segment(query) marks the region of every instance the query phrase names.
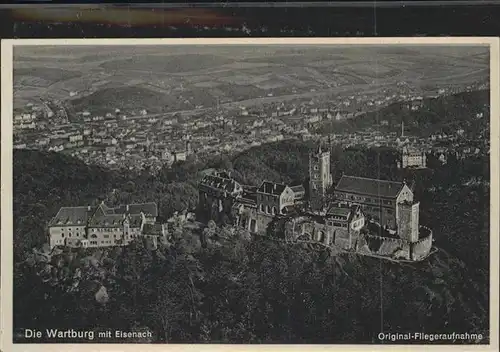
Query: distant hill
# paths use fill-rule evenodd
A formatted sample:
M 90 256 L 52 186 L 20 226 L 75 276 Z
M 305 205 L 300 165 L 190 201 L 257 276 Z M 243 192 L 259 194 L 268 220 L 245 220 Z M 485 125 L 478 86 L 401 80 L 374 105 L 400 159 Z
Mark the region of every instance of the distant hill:
M 376 111 L 367 113 L 354 118 L 339 122 L 328 122 L 319 128 L 319 132 L 328 133 L 334 133 L 340 131 L 355 131 L 361 129 L 375 127 L 384 132 L 401 132 L 401 121 L 405 121 L 405 133 L 420 136 L 426 136 L 441 131 L 445 133 L 455 133 L 457 129 L 462 128 L 474 135 L 485 129 L 489 119 L 490 90 L 480 90 L 478 91 L 466 92 L 434 98 L 426 98 L 422 100 L 421 107 L 417 110 L 412 110 L 408 106 L 417 106 L 417 102 L 398 102 Z M 477 113 L 483 113 L 483 119 L 476 119 Z M 384 120 L 388 122 L 388 126 L 381 126 L 380 122 Z
M 114 113 L 117 108 L 126 112 L 133 111 L 138 115 L 140 110 L 145 109 L 150 113 L 155 113 L 168 112 L 180 110 L 189 110 L 194 109 L 195 104 L 200 104 L 206 107 L 215 106 L 217 99 L 202 88 L 195 88 L 191 89 L 188 95 L 179 90 L 177 86 L 169 88 L 163 88 L 143 85 L 145 86 L 132 86 L 112 87 L 102 88 L 91 94 L 68 102 L 69 108 L 73 114 L 77 112 L 86 111 L 96 114 Z
M 63 69 L 46 67 L 31 67 L 29 68 L 14 68 L 14 83 L 19 78 L 23 76 L 28 76 L 40 78 L 49 81 L 53 83 L 58 81 L 65 80 L 73 78 L 79 77 L 83 74 L 81 72 Z
M 130 58 L 110 60 L 103 63 L 99 66 L 108 71 L 126 71 L 131 70 L 150 71 L 152 74 L 157 73 L 179 73 L 196 71 L 215 67 L 234 62 L 232 59 L 221 56 L 206 54 L 186 54 L 182 55 L 157 55 L 135 56 Z

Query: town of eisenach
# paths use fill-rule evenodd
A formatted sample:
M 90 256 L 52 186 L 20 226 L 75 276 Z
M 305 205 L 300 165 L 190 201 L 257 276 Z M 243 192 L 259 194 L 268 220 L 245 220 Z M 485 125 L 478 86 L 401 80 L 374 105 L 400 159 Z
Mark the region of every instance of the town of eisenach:
M 238 343 L 361 344 L 412 343 L 481 344 L 489 342 L 489 275 L 490 119 L 489 50 L 480 46 L 304 46 L 80 46 L 25 46 L 14 48 L 14 186 L 14 341 L 23 343 L 100 342 L 123 343 Z M 403 341 L 383 337 L 387 336 L 406 336 Z

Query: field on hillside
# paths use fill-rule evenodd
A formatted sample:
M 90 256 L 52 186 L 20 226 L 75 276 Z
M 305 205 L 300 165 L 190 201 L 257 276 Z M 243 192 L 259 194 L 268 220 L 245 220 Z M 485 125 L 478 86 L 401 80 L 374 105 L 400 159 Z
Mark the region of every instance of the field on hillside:
M 423 85 L 433 86 L 434 90 L 443 85 L 457 85 L 465 87 L 479 80 L 488 80 L 488 52 L 483 48 L 447 48 L 391 47 L 375 48 L 342 46 L 334 47 L 224 46 L 212 47 L 206 46 L 190 47 L 172 46 L 163 48 L 149 47 L 58 48 L 50 47 L 17 49 L 15 59 L 16 104 L 41 97 L 69 99 L 68 91 L 78 91 L 82 93 L 74 102 L 75 110 L 84 107 L 93 110 L 106 110 L 111 105 L 125 108 L 133 103 L 148 106 L 148 111 L 161 111 L 165 109 L 189 108 L 189 106 L 210 106 L 218 97 L 228 101 L 252 100 L 248 104 L 260 104 L 262 98 L 272 96 L 277 99 L 284 95 L 296 94 L 307 99 L 325 95 L 325 90 L 330 95 L 341 95 L 351 86 L 356 85 L 356 90 L 361 92 L 364 85 L 376 83 L 385 86 L 405 81 L 408 85 L 419 88 Z M 151 91 L 152 95 L 141 102 L 145 88 Z M 111 98 L 109 91 L 115 87 L 127 87 L 126 91 L 117 89 Z M 134 86 L 139 91 L 133 93 Z
M 44 87 L 59 81 L 63 81 L 82 76 L 81 72 L 62 69 L 42 67 L 34 67 L 30 68 L 15 68 L 13 78 L 14 76 L 14 85 L 24 85 L 22 84 Z
M 177 55 L 137 56 L 130 58 L 121 58 L 108 61 L 100 65 L 104 69 L 107 71 L 113 70 L 120 71 L 139 70 L 143 71 L 160 72 L 173 73 L 186 72 L 216 67 L 233 62 L 231 59 L 213 55 L 193 55 Z

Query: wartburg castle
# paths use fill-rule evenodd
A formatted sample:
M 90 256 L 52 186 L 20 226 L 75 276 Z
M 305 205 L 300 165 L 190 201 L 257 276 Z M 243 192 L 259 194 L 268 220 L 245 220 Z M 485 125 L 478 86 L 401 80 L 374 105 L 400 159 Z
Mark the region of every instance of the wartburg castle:
M 271 232 L 288 241 L 312 243 L 345 251 L 395 260 L 418 261 L 427 257 L 431 252 L 433 239 L 431 230 L 419 224 L 419 202 L 414 199 L 413 191 L 406 183 L 344 175 L 334 187 L 334 201 L 327 201 L 327 195 L 333 185 L 330 167 L 330 152 L 319 148 L 309 155 L 309 180 L 302 185 L 293 186 L 265 181 L 258 187 L 243 186 L 226 171 L 214 171 L 204 176 L 199 184 L 198 220 L 205 223 L 210 220 L 239 227 L 253 234 L 268 236 Z M 159 239 L 167 239 L 168 225 L 157 223 L 158 210 L 156 203 L 132 204 L 111 208 L 102 203 L 97 206 L 62 207 L 49 224 L 49 247 L 64 246 L 79 248 L 125 246 L 137 238 L 145 238 L 153 242 L 155 248 Z M 407 152 L 403 156 L 405 165 L 414 164 L 422 165 L 422 160 L 410 160 Z
M 317 242 L 329 247 L 361 254 L 399 260 L 418 261 L 428 256 L 431 252 L 433 239 L 431 230 L 419 224 L 419 202 L 414 200 L 413 192 L 406 183 L 344 175 L 334 188 L 334 201 L 326 201 L 327 192 L 333 184 L 330 168 L 330 152 L 319 148 L 309 156 L 309 176 L 306 188 L 302 185 L 293 186 L 265 181 L 257 188 L 243 186 L 235 180 L 226 172 L 216 172 L 204 176 L 199 185 L 199 213 L 204 214 L 204 221 L 213 220 L 217 222 L 231 220 L 234 224 L 255 234 L 269 235 L 270 224 L 274 223 L 273 230 L 280 232 L 287 241 L 298 241 Z

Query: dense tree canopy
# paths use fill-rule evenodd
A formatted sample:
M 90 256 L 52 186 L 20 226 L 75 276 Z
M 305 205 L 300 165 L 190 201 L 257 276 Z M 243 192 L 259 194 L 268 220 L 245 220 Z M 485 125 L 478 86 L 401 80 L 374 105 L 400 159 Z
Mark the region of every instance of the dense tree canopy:
M 319 132 L 330 133 L 337 133 L 341 131 L 357 131 L 375 126 L 383 132 L 399 132 L 401 121 L 405 122 L 405 129 L 407 133 L 418 136 L 427 136 L 437 132 L 450 134 L 455 133 L 457 129 L 464 128 L 473 136 L 478 137 L 482 131 L 486 130 L 489 119 L 489 90 L 479 90 L 481 91 L 466 92 L 434 98 L 424 98 L 420 108 L 412 110 L 411 106 L 417 106 L 416 102 L 397 102 L 379 110 L 366 113 L 351 119 L 328 122 L 319 128 Z M 475 116 L 483 112 L 483 117 L 477 120 Z M 387 125 L 380 125 L 383 120 L 387 121 Z
M 154 332 L 154 341 L 171 342 L 321 343 L 344 342 L 377 342 L 376 335 L 381 331 L 479 332 L 488 335 L 489 277 L 489 204 L 489 171 L 487 158 L 451 159 L 444 167 L 430 158 L 431 170 L 398 170 L 395 165 L 398 152 L 388 149 L 332 149 L 332 166 L 335 182 L 343 173 L 415 182 L 415 195 L 421 202 L 421 222 L 433 229 L 439 251 L 425 262 L 409 265 L 400 265 L 377 259 L 352 255 L 330 255 L 297 246 L 288 246 L 270 241 L 250 240 L 246 234 L 212 224 L 200 231 L 177 227 L 170 242 L 152 251 L 139 241 L 124 249 L 69 251 L 53 254 L 48 262 L 31 250 L 45 242 L 45 225 L 60 207 L 106 200 L 112 204 L 157 200 L 161 216 L 170 217 L 174 211 L 194 208 L 197 202 L 196 184 L 203 169 L 224 165 L 244 184 L 257 185 L 263 180 L 300 183 L 307 175 L 307 160 L 311 145 L 301 142 L 288 141 L 254 148 L 233 157 L 218 158 L 204 162 L 190 161 L 162 170 L 158 176 L 124 174 L 86 165 L 69 157 L 30 151 L 16 151 L 14 155 L 14 249 L 15 256 L 14 289 L 14 325 L 18 333 L 24 328 L 102 328 L 125 329 L 145 327 Z M 107 291 L 107 299 L 98 301 L 95 296 L 101 286 Z

